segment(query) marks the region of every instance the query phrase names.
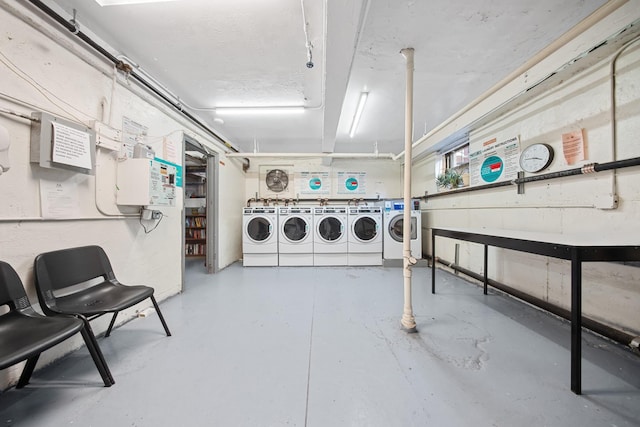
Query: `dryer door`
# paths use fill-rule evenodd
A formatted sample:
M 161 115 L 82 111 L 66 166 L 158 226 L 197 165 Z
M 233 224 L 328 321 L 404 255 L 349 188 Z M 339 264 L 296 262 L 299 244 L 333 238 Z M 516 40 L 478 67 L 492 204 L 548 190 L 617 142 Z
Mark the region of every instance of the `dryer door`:
M 375 239 L 378 234 L 378 226 L 376 221 L 372 217 L 366 216 L 362 216 L 364 217 L 359 217 L 353 222 L 352 231 L 354 237 L 359 241 L 364 243 L 369 242 Z
M 403 222 L 404 224 L 403 214 L 398 214 L 391 219 L 389 223 L 388 230 L 390 237 L 394 240 L 398 242 L 403 242 Z M 411 240 L 417 239 L 417 218 L 412 216 L 411 219 Z
M 334 242 L 340 239 L 343 235 L 344 231 L 344 227 L 342 223 L 338 218 L 332 216 L 328 216 L 321 219 L 318 224 L 317 228 L 318 236 L 326 242 Z
M 259 243 L 263 243 L 269 240 L 273 234 L 274 230 L 271 221 L 267 218 L 259 216 L 253 218 L 247 223 L 246 232 L 249 238 L 254 242 Z
M 309 234 L 309 226 L 308 222 L 304 219 L 300 217 L 294 216 L 295 217 L 290 217 L 283 223 L 282 227 L 282 235 L 287 240 L 292 243 L 302 243 L 308 238 Z

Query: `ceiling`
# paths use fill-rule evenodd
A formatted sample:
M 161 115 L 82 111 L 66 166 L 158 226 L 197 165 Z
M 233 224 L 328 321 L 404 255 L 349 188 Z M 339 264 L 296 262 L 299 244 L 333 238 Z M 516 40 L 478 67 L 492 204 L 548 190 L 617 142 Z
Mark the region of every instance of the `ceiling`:
M 483 93 L 606 2 L 602 0 L 465 0 L 180 0 L 156 3 L 100 7 L 94 0 L 49 0 L 48 4 L 57 3 L 70 19 L 74 8 L 81 31 L 94 34 L 173 94 L 185 108 L 241 152 L 282 153 L 338 152 L 343 153 L 402 152 L 404 145 L 406 60 L 399 52 L 406 47 L 415 48 L 414 103 L 414 141 Z M 356 134 L 351 139 L 349 129 L 362 91 L 370 93 Z M 297 115 L 287 111 L 268 114 L 247 111 L 247 107 L 268 107 L 305 106 Z M 222 107 L 244 107 L 233 110 L 244 114 L 223 114 Z M 311 47 L 313 68 L 308 68 L 307 39 Z

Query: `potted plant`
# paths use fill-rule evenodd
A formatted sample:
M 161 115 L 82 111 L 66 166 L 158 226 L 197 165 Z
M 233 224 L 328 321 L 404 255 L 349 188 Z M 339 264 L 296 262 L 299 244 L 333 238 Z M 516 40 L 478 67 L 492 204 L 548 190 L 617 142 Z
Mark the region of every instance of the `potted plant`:
M 463 179 L 461 174 L 457 170 L 453 169 L 447 169 L 443 174 L 439 175 L 436 179 L 436 183 L 439 188 L 450 189 L 456 188 L 463 185 Z

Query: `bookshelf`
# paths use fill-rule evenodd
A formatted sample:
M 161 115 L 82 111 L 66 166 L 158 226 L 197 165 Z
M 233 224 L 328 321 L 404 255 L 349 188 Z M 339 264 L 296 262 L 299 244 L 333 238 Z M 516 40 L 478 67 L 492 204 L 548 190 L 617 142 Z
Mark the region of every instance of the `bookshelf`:
M 206 198 L 206 166 L 196 166 L 188 165 L 186 169 L 185 182 L 185 257 L 206 257 L 206 235 L 207 231 Z
M 185 256 L 190 257 L 204 257 L 206 254 L 206 214 L 204 208 L 187 208 L 185 219 Z

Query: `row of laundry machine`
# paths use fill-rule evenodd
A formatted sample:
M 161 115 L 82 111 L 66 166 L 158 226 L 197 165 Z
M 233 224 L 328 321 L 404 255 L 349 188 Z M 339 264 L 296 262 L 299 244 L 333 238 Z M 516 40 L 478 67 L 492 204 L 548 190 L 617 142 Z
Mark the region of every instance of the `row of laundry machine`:
M 403 236 L 404 206 L 401 201 L 383 201 L 381 205 L 373 206 L 362 205 L 356 206 L 267 206 L 243 208 L 243 266 L 353 266 L 382 265 L 384 259 L 402 259 L 403 249 Z M 411 216 L 411 246 L 412 256 L 418 258 L 422 256 L 421 225 L 421 215 L 417 201 L 412 203 Z

